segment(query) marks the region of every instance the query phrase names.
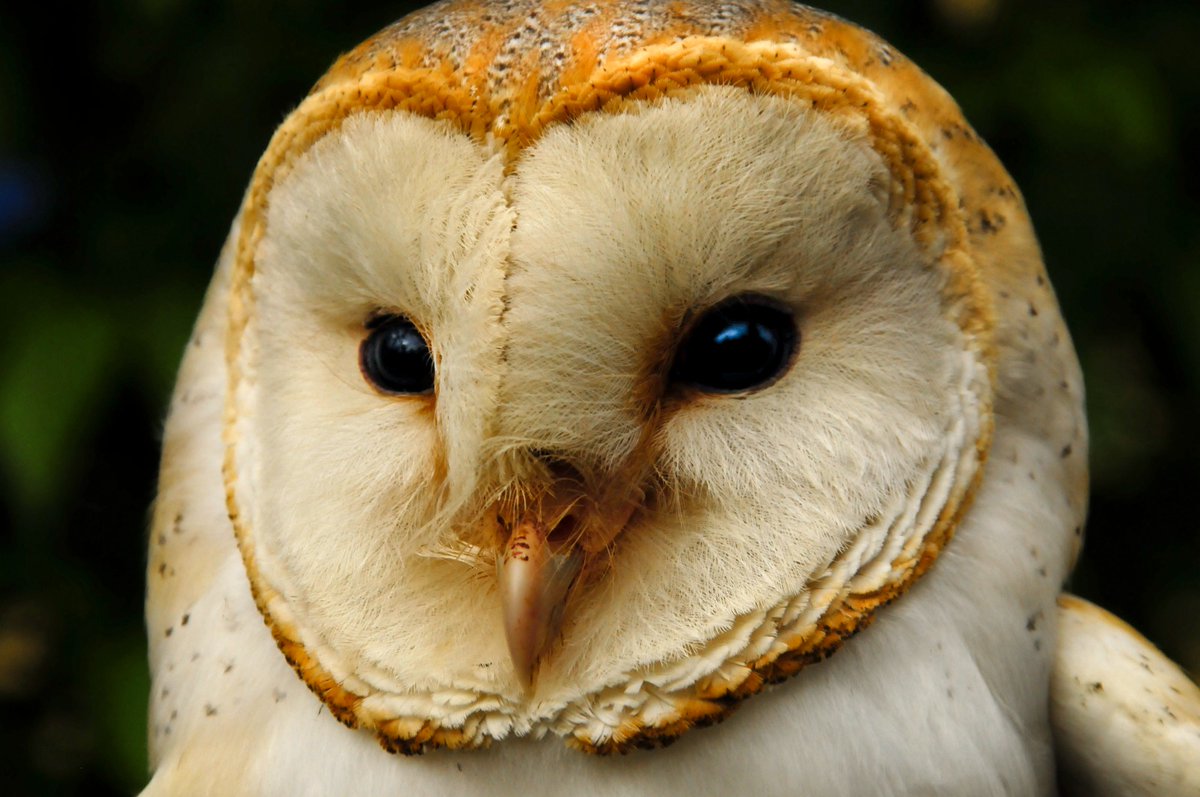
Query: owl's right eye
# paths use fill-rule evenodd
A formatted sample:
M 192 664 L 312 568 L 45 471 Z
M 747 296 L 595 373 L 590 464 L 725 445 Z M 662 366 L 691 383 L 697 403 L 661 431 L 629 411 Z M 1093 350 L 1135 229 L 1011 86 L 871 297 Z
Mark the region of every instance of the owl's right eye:
M 428 344 L 412 322 L 404 316 L 381 316 L 367 323 L 369 334 L 360 347 L 360 367 L 367 380 L 379 391 L 390 394 L 426 394 L 433 390 L 435 379 L 434 363 Z

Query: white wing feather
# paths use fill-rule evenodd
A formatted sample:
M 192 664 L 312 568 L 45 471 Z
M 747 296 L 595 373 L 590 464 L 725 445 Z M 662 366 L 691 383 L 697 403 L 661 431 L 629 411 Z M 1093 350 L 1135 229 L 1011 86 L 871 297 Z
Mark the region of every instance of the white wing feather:
M 1066 593 L 1059 600 L 1059 632 L 1057 654 L 1051 684 L 1051 716 L 1060 771 L 1059 780 L 1065 794 L 1098 797 L 1197 797 L 1200 793 L 1200 690 L 1180 669 L 1134 629 L 1101 608 Z

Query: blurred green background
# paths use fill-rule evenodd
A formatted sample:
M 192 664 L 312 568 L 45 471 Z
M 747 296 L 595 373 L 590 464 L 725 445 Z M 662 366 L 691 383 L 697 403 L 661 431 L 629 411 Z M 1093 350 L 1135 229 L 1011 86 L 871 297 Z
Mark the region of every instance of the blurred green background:
M 178 357 L 247 178 L 273 129 L 337 54 L 406 12 L 410 3 L 246 0 L 107 0 L 70 5 L 17 2 L 0 5 L 0 553 L 0 794 L 130 794 L 146 782 L 144 719 L 148 681 L 141 617 L 147 508 L 152 500 L 161 422 Z M 1087 548 L 1072 588 L 1122 614 L 1195 674 L 1200 669 L 1200 308 L 1200 3 L 1024 0 L 858 1 L 826 5 L 890 39 L 949 89 L 1022 186 L 1086 372 L 1092 429 L 1093 496 Z

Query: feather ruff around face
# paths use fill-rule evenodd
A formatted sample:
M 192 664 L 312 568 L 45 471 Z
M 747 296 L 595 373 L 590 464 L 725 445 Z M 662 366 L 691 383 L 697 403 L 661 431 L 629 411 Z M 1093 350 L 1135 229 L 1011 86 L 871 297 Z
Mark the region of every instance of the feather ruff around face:
M 224 475 L 229 510 L 257 605 L 292 667 L 343 723 L 375 732 L 385 749 L 405 753 L 484 746 L 505 736 L 557 734 L 588 752 L 608 753 L 666 744 L 686 730 L 720 720 L 740 701 L 826 657 L 871 621 L 876 610 L 902 595 L 934 562 L 960 522 L 982 473 L 992 433 L 993 358 L 989 299 L 979 284 L 957 193 L 925 136 L 854 62 L 863 55 L 917 71 L 867 34 L 835 20 L 792 9 L 777 13 L 754 40 L 717 35 L 671 36 L 612 51 L 590 72 L 568 66 L 550 80 L 514 68 L 502 91 L 487 83 L 495 74 L 429 62 L 405 27 L 393 28 L 341 61 L 279 129 L 259 164 L 244 207 L 231 291 Z M 304 153 L 355 115 L 373 112 L 408 113 L 449 124 L 479 143 L 502 152 L 508 170 L 549 131 L 592 115 L 619 115 L 666 102 L 686 102 L 713 86 L 794 102 L 861 133 L 890 175 L 885 202 L 893 226 L 909 235 L 943 279 L 941 313 L 962 339 L 951 412 L 940 453 L 910 480 L 909 491 L 882 510 L 799 592 L 769 607 L 740 614 L 728 629 L 676 657 L 622 673 L 603 686 L 566 699 L 531 703 L 520 694 L 446 690 L 392 692 L 376 690 L 305 629 L 288 597 L 265 574 L 251 516 L 255 476 L 242 428 L 253 383 L 254 276 L 273 189 L 282 183 Z M 820 25 L 825 49 L 831 41 L 848 45 L 840 57 L 804 43 L 813 25 Z M 585 38 L 569 64 L 596 62 Z

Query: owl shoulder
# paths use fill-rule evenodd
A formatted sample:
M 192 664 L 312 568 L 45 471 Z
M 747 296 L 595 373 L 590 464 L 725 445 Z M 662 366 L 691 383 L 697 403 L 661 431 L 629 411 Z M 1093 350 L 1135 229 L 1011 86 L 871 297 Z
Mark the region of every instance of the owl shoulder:
M 1181 797 L 1200 794 L 1200 690 L 1180 669 L 1134 629 L 1106 611 L 1073 595 L 1065 594 L 1059 598 L 1059 636 L 1051 683 L 1051 717 L 1062 785 L 1065 794 Z

